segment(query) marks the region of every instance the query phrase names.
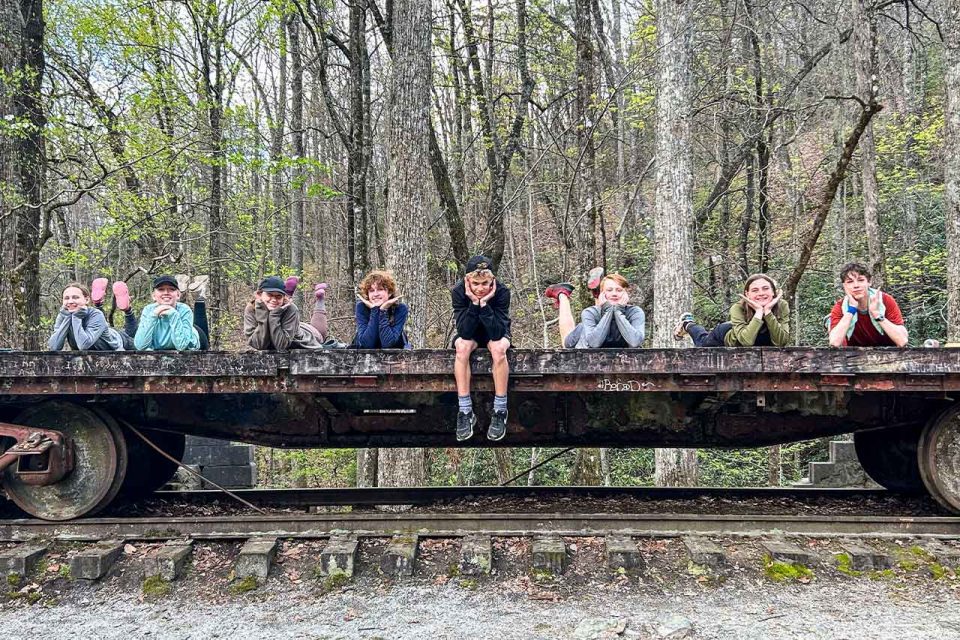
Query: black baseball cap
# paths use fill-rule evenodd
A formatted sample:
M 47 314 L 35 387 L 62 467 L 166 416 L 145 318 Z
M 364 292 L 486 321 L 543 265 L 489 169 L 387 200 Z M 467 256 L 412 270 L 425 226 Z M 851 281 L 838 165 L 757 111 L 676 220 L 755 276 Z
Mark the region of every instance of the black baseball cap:
M 495 267 L 492 259 L 483 255 L 476 255 L 478 256 L 471 257 L 466 264 L 465 269 L 465 273 L 468 274 L 478 270 L 489 270 L 493 273 L 495 273 Z
M 287 295 L 284 280 L 277 276 L 270 276 L 263 279 L 258 286 L 257 290 L 265 292 L 276 293 Z
M 174 276 L 167 274 L 163 274 L 156 277 L 153 282 L 153 288 L 155 289 L 163 285 L 170 285 L 179 290 L 179 284 Z

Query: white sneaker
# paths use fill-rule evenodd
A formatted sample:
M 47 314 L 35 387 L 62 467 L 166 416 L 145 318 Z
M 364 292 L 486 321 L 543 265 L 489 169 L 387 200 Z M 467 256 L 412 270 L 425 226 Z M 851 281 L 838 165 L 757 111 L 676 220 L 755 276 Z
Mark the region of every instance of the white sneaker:
M 205 299 L 206 297 L 209 284 L 209 275 L 200 275 L 192 278 L 187 290 L 193 293 L 195 299 L 200 298 Z

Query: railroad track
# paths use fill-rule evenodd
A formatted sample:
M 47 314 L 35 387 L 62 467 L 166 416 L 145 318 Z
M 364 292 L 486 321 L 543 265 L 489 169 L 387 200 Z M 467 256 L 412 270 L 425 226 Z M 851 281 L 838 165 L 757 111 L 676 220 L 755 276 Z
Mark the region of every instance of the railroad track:
M 421 505 L 453 500 L 502 498 L 519 499 L 535 498 L 552 499 L 612 498 L 623 497 L 646 500 L 690 500 L 703 498 L 756 499 L 774 498 L 836 500 L 903 495 L 922 495 L 922 492 L 910 493 L 899 493 L 877 488 L 817 488 L 761 487 L 728 488 L 714 487 L 624 487 L 552 486 L 449 486 L 445 487 L 337 488 L 238 489 L 231 492 L 256 505 L 289 506 L 332 506 L 343 505 L 366 506 L 400 504 Z M 199 504 L 231 500 L 226 494 L 217 490 L 193 490 L 189 491 L 158 491 L 154 497 L 172 501 Z
M 600 513 L 373 513 L 280 514 L 185 517 L 92 518 L 63 522 L 53 522 L 34 519 L 0 521 L 0 541 L 25 541 L 39 538 L 82 541 L 113 539 L 158 541 L 185 538 L 198 539 L 241 539 L 259 536 L 283 538 L 323 538 L 343 534 L 371 537 L 411 534 L 433 537 L 450 537 L 476 533 L 497 536 L 534 536 L 548 534 L 571 536 L 596 536 L 614 534 L 649 537 L 671 537 L 696 535 L 727 536 L 798 535 L 825 537 L 887 537 L 928 536 L 960 538 L 960 517 L 738 515 Z

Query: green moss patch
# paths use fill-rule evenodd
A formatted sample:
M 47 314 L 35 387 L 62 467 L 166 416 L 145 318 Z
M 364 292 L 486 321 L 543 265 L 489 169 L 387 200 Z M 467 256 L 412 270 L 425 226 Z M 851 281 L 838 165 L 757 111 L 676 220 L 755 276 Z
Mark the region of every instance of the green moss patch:
M 767 555 L 764 559 L 764 572 L 767 577 L 775 582 L 796 582 L 807 583 L 811 581 L 814 576 L 813 571 L 801 564 L 791 562 L 775 561 L 771 556 Z
M 171 583 L 163 578 L 159 575 L 154 575 L 147 578 L 142 585 L 142 593 L 149 598 L 158 598 L 166 596 L 172 591 L 172 587 Z
M 259 586 L 256 577 L 252 576 L 248 576 L 234 582 L 230 587 L 230 591 L 235 595 L 240 595 L 254 590 Z
M 852 558 L 849 553 L 836 553 L 835 558 L 837 563 L 836 567 L 839 572 L 852 577 L 860 576 L 864 572 L 853 569 Z
M 325 594 L 338 590 L 350 582 L 350 576 L 348 576 L 346 572 L 336 571 L 327 576 L 323 577 L 320 586 L 321 592 Z

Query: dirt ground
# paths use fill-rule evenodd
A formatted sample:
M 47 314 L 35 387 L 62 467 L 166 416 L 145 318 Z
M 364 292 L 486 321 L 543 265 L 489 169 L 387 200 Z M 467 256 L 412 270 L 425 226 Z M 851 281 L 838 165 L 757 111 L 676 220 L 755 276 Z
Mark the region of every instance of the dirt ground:
M 241 543 L 197 543 L 185 576 L 171 583 L 145 581 L 142 560 L 157 549 L 155 544 L 130 544 L 106 577 L 92 583 L 69 576 L 69 559 L 80 545 L 57 543 L 33 575 L 19 582 L 8 580 L 0 604 L 0 625 L 4 637 L 146 638 L 341 638 L 424 639 L 683 638 L 766 638 L 863 639 L 960 638 L 960 579 L 956 567 L 939 565 L 925 550 L 923 540 L 860 540 L 891 555 L 895 564 L 890 570 L 855 572 L 837 558 L 842 540 L 793 538 L 821 559 L 806 572 L 790 573 L 770 564 L 757 539 L 717 538 L 731 563 L 716 570 L 691 564 L 679 539 L 640 539 L 645 568 L 636 572 L 613 571 L 606 567 L 603 538 L 566 538 L 568 568 L 559 576 L 532 571 L 530 538 L 494 538 L 494 571 L 485 577 L 462 576 L 458 571 L 459 542 L 453 539 L 421 539 L 413 577 L 393 579 L 380 575 L 378 559 L 388 539 L 362 539 L 356 575 L 348 581 L 317 576 L 317 560 L 326 541 L 283 540 L 269 578 L 259 583 L 237 579 L 232 570 Z

